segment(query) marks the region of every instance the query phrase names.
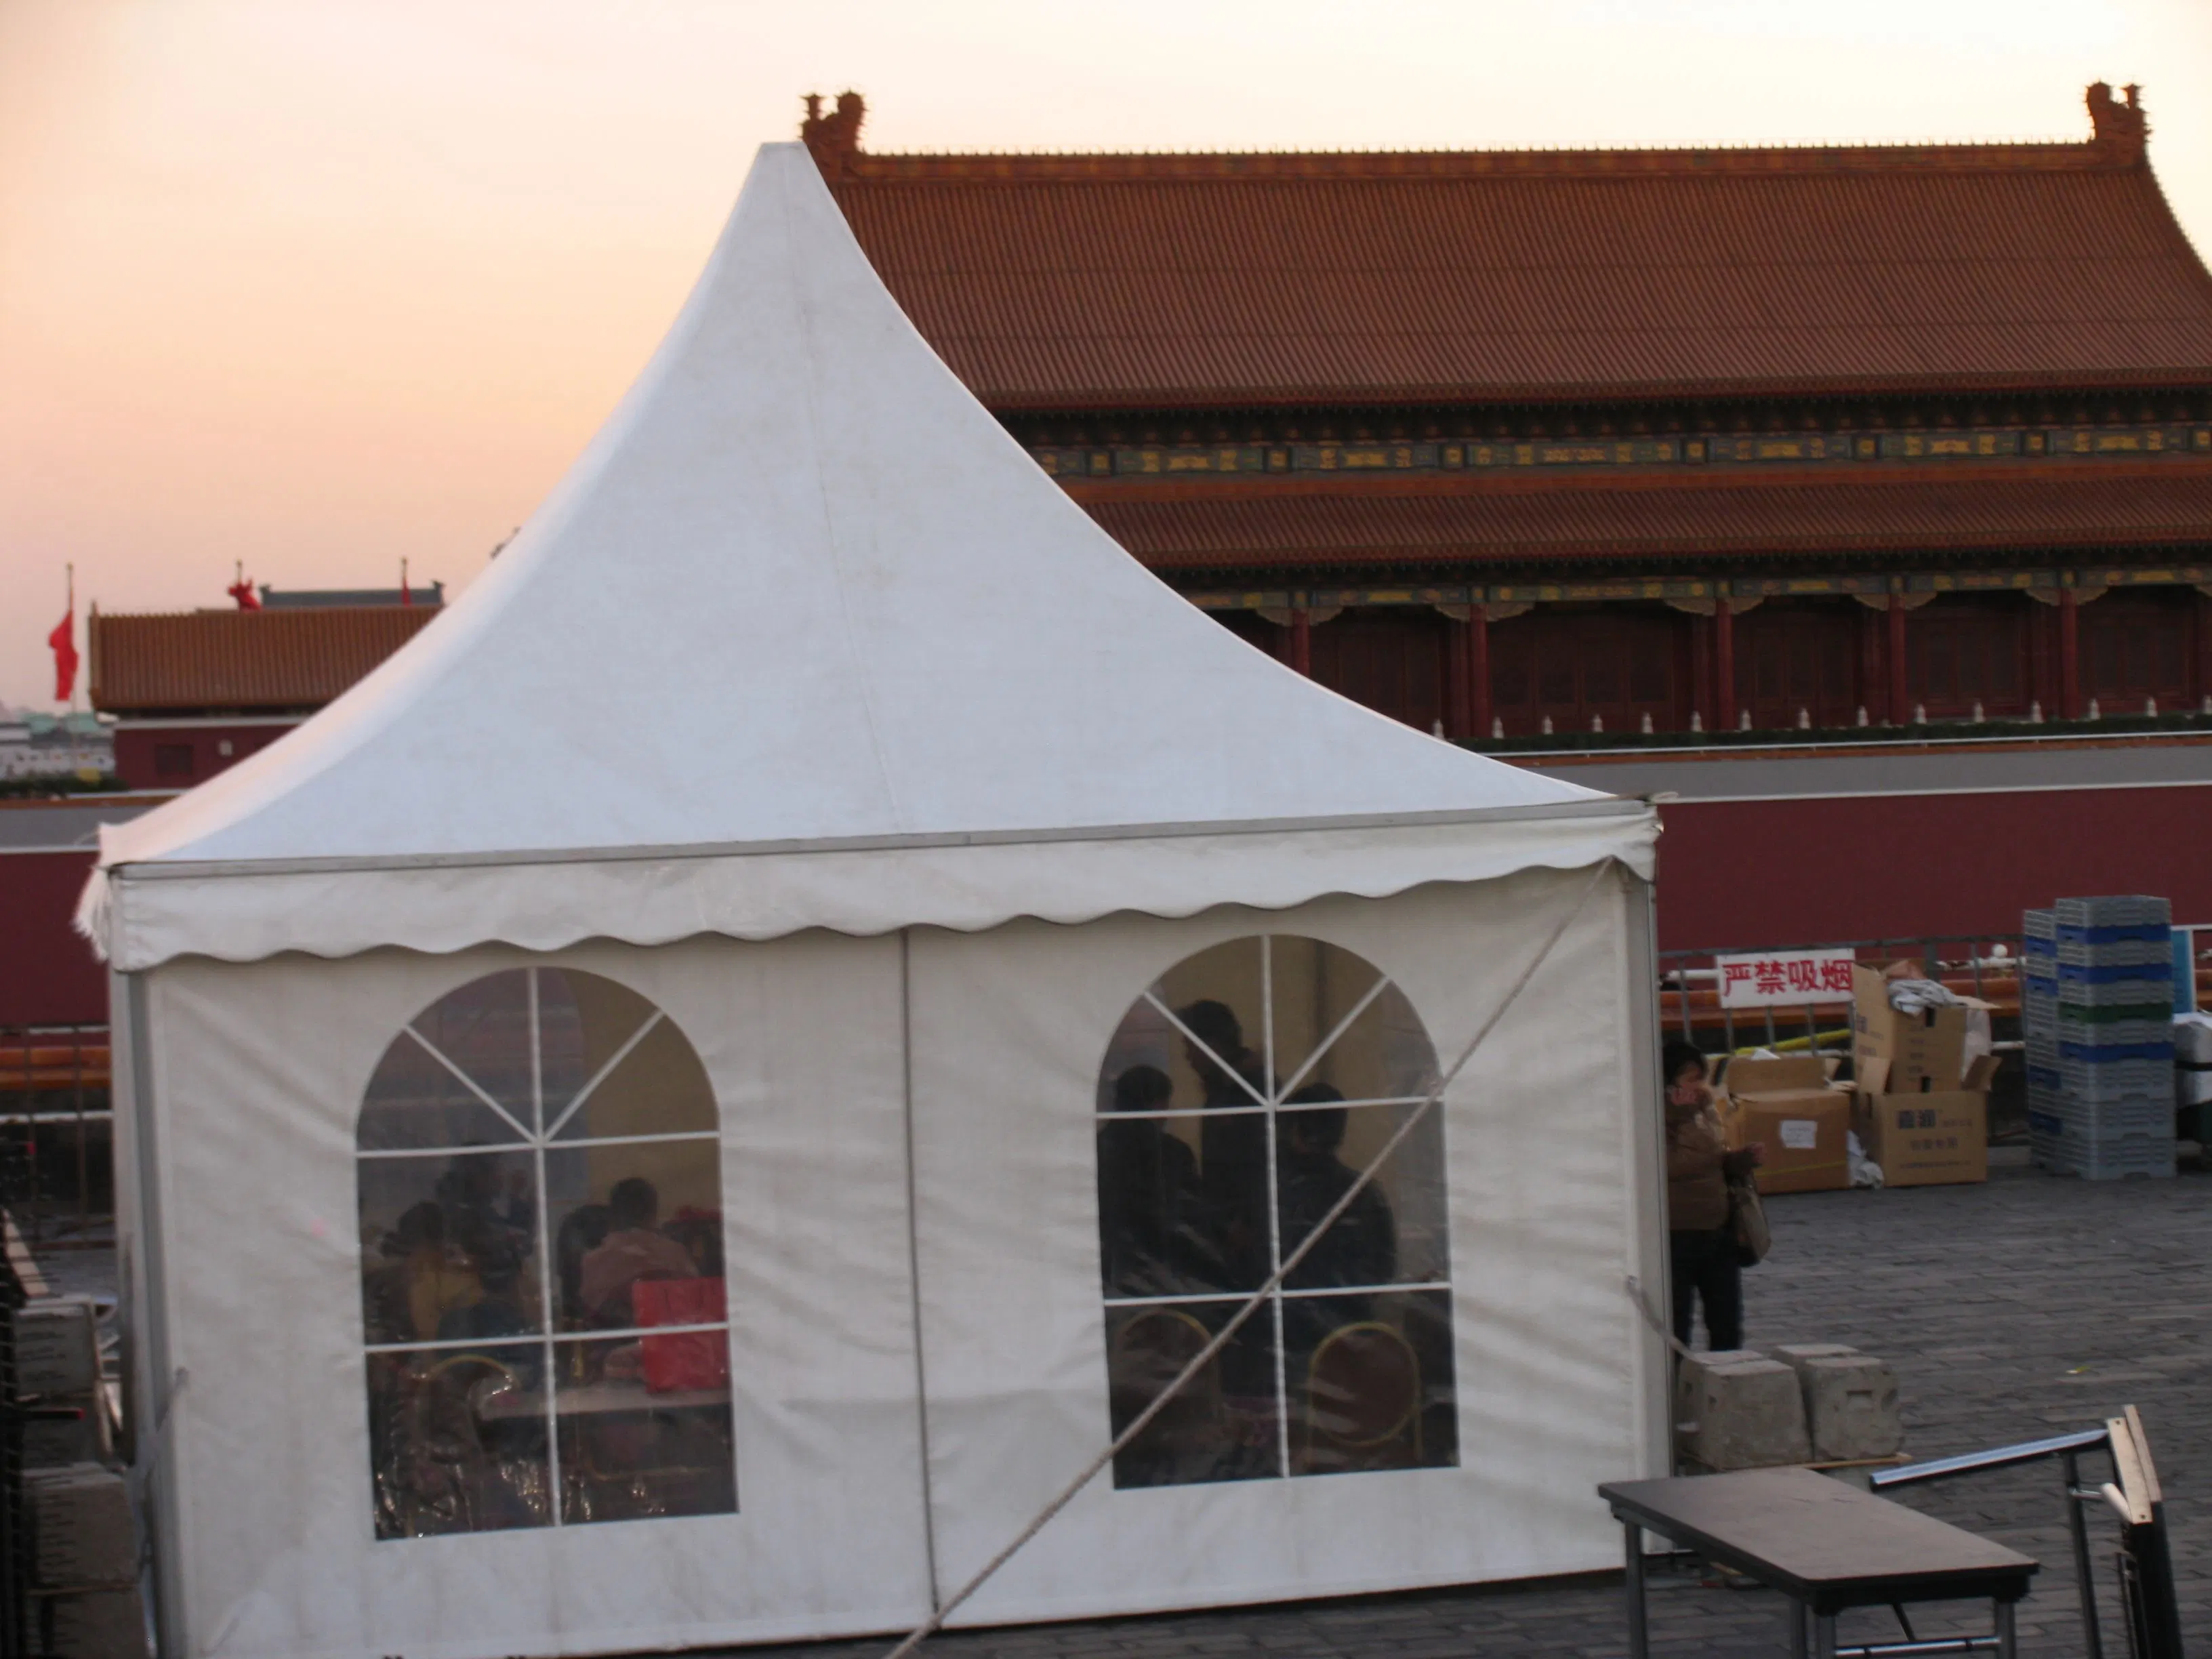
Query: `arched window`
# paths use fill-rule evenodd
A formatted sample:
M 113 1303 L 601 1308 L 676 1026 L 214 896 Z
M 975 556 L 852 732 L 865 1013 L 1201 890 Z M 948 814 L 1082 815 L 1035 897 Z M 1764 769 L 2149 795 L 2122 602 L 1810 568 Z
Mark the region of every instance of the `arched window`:
M 1111 1041 L 1098 1079 L 1097 1111 L 1101 1258 L 1113 1431 L 1118 1436 L 1293 1252 L 1437 1083 L 1436 1052 L 1416 1013 L 1395 985 L 1354 953 L 1311 938 L 1268 934 L 1230 941 L 1184 960 L 1133 1003 Z M 1266 1304 L 1115 1462 L 1121 1487 L 1456 1464 L 1443 1126 L 1433 1109 Z
M 374 1526 L 381 1539 L 735 1510 L 716 1103 L 700 1060 L 675 1024 L 637 994 L 606 978 L 568 969 L 529 968 L 478 978 L 433 1003 L 394 1037 L 371 1079 L 358 1121 L 357 1164 Z

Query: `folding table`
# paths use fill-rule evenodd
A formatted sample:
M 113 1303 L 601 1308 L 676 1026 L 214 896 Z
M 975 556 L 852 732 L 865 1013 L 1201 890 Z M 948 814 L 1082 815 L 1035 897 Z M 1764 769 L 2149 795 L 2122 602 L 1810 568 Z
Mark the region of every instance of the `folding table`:
M 1649 1530 L 1783 1593 L 1791 1600 L 1792 1653 L 1822 1659 L 1876 1659 L 1880 1656 L 1993 1651 L 2006 1659 L 2014 1656 L 2014 1608 L 2039 1567 L 2035 1560 L 1941 1521 L 1807 1469 L 1790 1468 L 1606 1484 L 1597 1488 L 1625 1528 L 1631 1654 L 1638 1659 L 1648 1655 L 1643 1533 Z M 1848 1607 L 1893 1606 L 1929 1601 L 1984 1598 L 1993 1604 L 1994 1630 L 1990 1635 L 1837 1646 L 1836 1616 Z

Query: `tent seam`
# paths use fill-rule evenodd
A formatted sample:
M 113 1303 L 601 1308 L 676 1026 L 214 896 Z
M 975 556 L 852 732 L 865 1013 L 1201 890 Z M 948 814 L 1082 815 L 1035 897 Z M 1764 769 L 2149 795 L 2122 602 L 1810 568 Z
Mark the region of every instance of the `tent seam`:
M 811 285 L 800 279 L 793 228 L 794 205 L 792 191 L 783 191 L 776 198 L 785 230 L 785 262 L 811 370 L 805 381 L 803 404 L 809 445 L 817 462 L 812 470 L 814 488 L 826 537 L 829 571 L 837 605 L 842 643 L 867 733 L 868 743 L 894 823 L 905 823 L 906 816 L 883 740 L 867 667 L 856 649 L 839 527 L 822 460 L 825 454 L 818 419 L 817 391 L 820 364 L 817 362 L 815 319 Z M 804 155 L 795 163 L 811 168 L 815 165 L 811 155 Z

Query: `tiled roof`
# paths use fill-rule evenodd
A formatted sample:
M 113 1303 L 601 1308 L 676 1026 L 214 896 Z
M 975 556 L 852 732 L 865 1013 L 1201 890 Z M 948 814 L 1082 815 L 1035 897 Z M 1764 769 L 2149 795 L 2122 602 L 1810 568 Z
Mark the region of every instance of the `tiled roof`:
M 162 614 L 94 614 L 89 618 L 90 696 L 94 708 L 118 713 L 206 709 L 237 710 L 313 708 L 327 703 L 368 672 L 441 613 L 435 607 L 373 607 L 200 611 Z
M 2212 465 L 2172 461 L 2079 474 L 2060 468 L 2008 471 L 2000 477 L 1961 467 L 1938 476 L 1898 467 L 1733 479 L 1663 477 L 1364 482 L 1308 488 L 1260 480 L 1251 485 L 1126 484 L 1070 489 L 1103 527 L 1140 561 L 1162 572 L 1341 565 L 1414 567 L 1596 557 L 1654 561 L 1773 556 L 1989 550 L 2017 553 L 2212 545 Z
M 921 332 L 982 401 L 999 411 L 1355 402 L 2166 386 L 2212 383 L 2212 282 L 2162 198 L 2137 133 L 2081 143 L 1870 149 L 1339 155 L 1021 156 L 825 155 L 824 167 L 858 239 Z

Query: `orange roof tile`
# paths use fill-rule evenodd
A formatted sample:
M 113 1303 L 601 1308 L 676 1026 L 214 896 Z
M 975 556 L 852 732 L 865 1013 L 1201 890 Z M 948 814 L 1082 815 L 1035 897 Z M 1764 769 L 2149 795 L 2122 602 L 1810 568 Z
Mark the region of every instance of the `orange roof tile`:
M 2085 143 L 1842 149 L 1338 155 L 879 155 L 817 146 L 817 153 L 860 241 L 918 328 L 982 401 L 1000 411 L 1482 399 L 2192 386 L 2212 383 L 2212 279 L 2179 228 L 2145 160 L 2139 112 L 2091 93 L 2102 137 Z
M 90 696 L 94 708 L 116 713 L 213 709 L 233 710 L 313 708 L 334 700 L 440 614 L 439 608 L 390 606 L 219 611 L 160 614 L 94 614 L 89 618 Z
M 1139 560 L 1162 572 L 1341 565 L 1430 567 L 1583 558 L 1650 561 L 1983 550 L 2033 557 L 2039 551 L 2212 546 L 2212 465 L 2180 462 L 2073 472 L 2065 467 L 1928 471 L 1894 467 L 1737 478 L 1654 477 L 1498 481 L 1462 478 L 1297 486 L 1280 481 L 1070 488 L 1097 522 Z

